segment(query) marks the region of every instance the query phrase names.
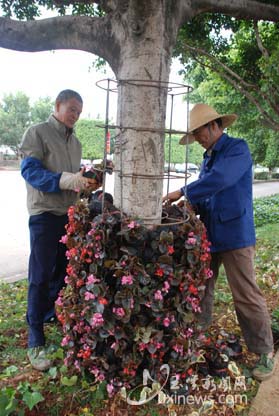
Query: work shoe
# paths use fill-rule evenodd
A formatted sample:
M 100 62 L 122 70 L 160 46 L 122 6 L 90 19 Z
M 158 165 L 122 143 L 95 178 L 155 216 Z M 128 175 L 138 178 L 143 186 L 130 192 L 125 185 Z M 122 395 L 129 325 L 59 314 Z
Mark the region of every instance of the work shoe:
M 48 370 L 51 366 L 52 365 L 52 361 L 47 357 L 48 352 L 46 348 L 44 346 L 41 346 L 37 347 L 29 348 L 27 354 L 29 360 L 33 368 L 39 371 L 44 371 Z
M 274 359 L 268 357 L 268 354 L 261 354 L 260 359 L 252 371 L 252 374 L 255 379 L 259 381 L 263 381 L 271 377 L 274 371 Z
M 44 319 L 44 323 L 47 324 L 55 324 L 59 321 L 58 320 L 56 316 L 55 314 L 54 316 L 46 317 Z

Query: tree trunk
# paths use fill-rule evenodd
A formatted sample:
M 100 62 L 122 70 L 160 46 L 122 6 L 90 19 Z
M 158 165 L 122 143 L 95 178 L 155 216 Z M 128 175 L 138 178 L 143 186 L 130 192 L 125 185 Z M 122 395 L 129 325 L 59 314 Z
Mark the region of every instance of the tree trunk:
M 116 168 L 115 183 L 115 202 L 127 214 L 143 219 L 145 223 L 161 223 L 161 200 L 163 189 L 164 157 L 164 134 L 166 114 L 166 107 L 172 48 L 172 41 L 168 35 L 165 2 L 156 2 L 156 8 L 148 5 L 148 17 L 141 9 L 141 19 L 136 15 L 137 33 L 133 29 L 132 24 L 135 19 L 129 17 L 129 36 L 125 36 L 125 43 L 121 49 L 120 64 L 116 75 L 119 84 L 118 91 L 118 105 L 117 124 L 120 128 L 116 130 L 115 163 Z

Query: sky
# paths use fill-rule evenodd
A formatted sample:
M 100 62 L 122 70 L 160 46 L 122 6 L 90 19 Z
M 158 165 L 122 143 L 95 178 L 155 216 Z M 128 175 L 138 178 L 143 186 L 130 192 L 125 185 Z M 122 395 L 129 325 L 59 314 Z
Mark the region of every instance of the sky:
M 30 99 L 31 104 L 39 98 L 49 96 L 53 101 L 61 90 L 69 88 L 78 91 L 82 96 L 84 103 L 83 112 L 81 118 L 105 118 L 106 100 L 106 91 L 96 86 L 97 81 L 108 78 L 115 79 L 114 74 L 109 68 L 106 74 L 99 72 L 92 68 L 92 63 L 97 56 L 86 52 L 74 50 L 63 50 L 29 53 L 31 52 L 19 52 L 6 49 L 0 47 L 0 100 L 3 99 L 4 94 L 14 94 L 19 91 L 24 92 Z M 174 106 L 172 124 L 172 128 L 178 130 L 186 130 L 186 118 L 187 108 L 186 103 L 182 101 L 182 96 L 174 96 Z M 117 104 L 117 93 L 110 93 L 110 106 L 109 119 L 115 121 Z M 180 67 L 178 61 L 174 61 L 170 77 L 170 82 L 184 83 L 182 77 L 177 74 Z M 168 111 L 167 118 L 168 125 L 170 116 Z

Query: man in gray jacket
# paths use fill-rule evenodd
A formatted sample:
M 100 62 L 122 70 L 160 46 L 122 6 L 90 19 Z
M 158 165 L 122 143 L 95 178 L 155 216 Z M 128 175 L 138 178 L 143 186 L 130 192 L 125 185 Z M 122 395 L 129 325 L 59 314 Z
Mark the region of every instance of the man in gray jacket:
M 80 168 L 81 158 L 81 144 L 75 136 L 73 128 L 82 111 L 83 103 L 81 96 L 77 92 L 70 90 L 62 90 L 55 100 L 55 111 L 47 121 L 28 128 L 23 137 L 20 147 L 22 159 L 21 172 L 26 182 L 27 190 L 27 205 L 30 216 L 29 220 L 30 240 L 30 256 L 29 260 L 27 321 L 29 326 L 28 345 L 28 357 L 33 367 L 41 371 L 47 370 L 51 366 L 51 362 L 47 356 L 48 350 L 45 346 L 44 324 L 54 313 L 54 303 L 60 290 L 64 285 L 67 260 L 65 256 L 65 245 L 60 242 L 62 236 L 66 233 L 65 226 L 68 220 L 67 213 L 69 207 L 76 202 L 77 191 L 87 189 L 91 191 L 96 189 L 100 186 L 95 179 L 85 178 Z

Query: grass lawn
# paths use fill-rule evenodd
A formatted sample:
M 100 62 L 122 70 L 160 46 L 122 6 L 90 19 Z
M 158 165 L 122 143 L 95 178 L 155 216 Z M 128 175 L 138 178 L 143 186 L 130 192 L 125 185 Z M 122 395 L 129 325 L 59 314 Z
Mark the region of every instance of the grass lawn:
M 69 416 L 115 416 L 119 415 L 152 416 L 166 415 L 175 416 L 221 415 L 232 416 L 248 416 L 250 404 L 257 391 L 258 383 L 252 379 L 250 371 L 257 358 L 254 354 L 248 353 L 243 343 L 243 356 L 231 368 L 232 382 L 238 373 L 245 376 L 246 387 L 245 396 L 248 402 L 219 403 L 217 399 L 218 392 L 211 391 L 215 384 L 220 384 L 220 379 L 216 379 L 207 389 L 201 382 L 201 375 L 197 381 L 199 387 L 198 396 L 205 398 L 211 395 L 215 401 L 214 408 L 210 411 L 210 400 L 205 400 L 197 406 L 192 406 L 191 410 L 182 405 L 168 405 L 158 404 L 157 398 L 148 404 L 140 406 L 130 406 L 118 396 L 110 400 L 106 396 L 103 388 L 97 388 L 92 379 L 78 378 L 72 369 L 67 369 L 63 364 L 63 349 L 59 348 L 53 356 L 55 365 L 48 371 L 43 374 L 33 370 L 26 359 L 27 331 L 25 320 L 27 285 L 26 280 L 14 283 L 1 285 L 0 318 L 0 416 L 10 415 Z M 279 275 L 278 271 L 279 263 L 279 243 L 278 239 L 279 231 L 279 224 L 261 226 L 257 231 L 256 271 L 258 283 L 265 295 L 269 310 L 273 318 L 273 328 L 279 330 L 279 308 L 278 295 Z M 240 335 L 240 331 L 236 321 L 231 295 L 223 271 L 219 277 L 216 288 L 214 322 L 209 332 L 212 342 L 217 342 L 222 336 L 222 331 Z M 52 343 L 59 345 L 63 336 L 59 325 L 46 325 L 47 339 Z M 200 413 L 193 413 L 197 408 Z M 226 397 L 230 394 L 228 390 Z

